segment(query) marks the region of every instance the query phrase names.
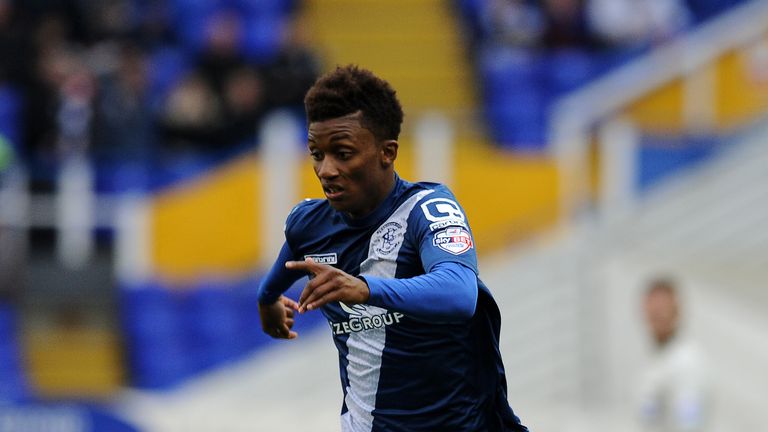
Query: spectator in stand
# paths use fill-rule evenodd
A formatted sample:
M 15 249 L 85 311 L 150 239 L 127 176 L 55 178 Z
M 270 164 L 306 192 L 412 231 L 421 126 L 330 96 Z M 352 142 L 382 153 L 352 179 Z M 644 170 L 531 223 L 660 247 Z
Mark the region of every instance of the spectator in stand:
M 11 0 L 0 0 L 0 59 L 13 59 L 13 61 L 0 60 L 0 83 L 10 83 L 18 85 L 24 85 L 29 77 L 29 72 L 32 67 L 32 58 L 29 54 L 31 50 L 31 41 L 29 37 L 29 33 L 24 24 L 19 18 L 20 14 Z
M 139 164 L 151 160 L 154 145 L 156 141 L 153 118 L 149 106 L 147 56 L 138 46 L 126 42 L 117 51 L 112 60 L 114 69 L 109 71 L 100 78 L 99 92 L 95 106 L 94 138 L 93 149 L 98 160 L 107 163 L 112 170 L 114 164 L 125 163 Z
M 259 121 L 265 109 L 261 74 L 244 57 L 241 48 L 243 37 L 242 18 L 235 10 L 223 9 L 209 17 L 205 30 L 206 36 L 194 70 L 179 82 L 172 90 L 162 110 L 159 124 L 168 149 L 175 151 L 189 151 L 202 155 L 212 155 L 232 148 L 251 137 L 255 137 Z
M 198 58 L 198 69 L 202 77 L 216 93 L 221 94 L 228 76 L 234 71 L 247 64 L 241 49 L 241 44 L 243 40 L 243 21 L 241 16 L 234 10 L 223 9 L 210 16 L 206 24 L 205 31 L 206 37 L 202 51 Z
M 551 50 L 574 48 L 589 49 L 594 47 L 595 40 L 590 30 L 584 7 L 584 0 L 543 0 L 543 8 L 545 19 L 545 28 L 542 38 L 544 47 Z
M 544 29 L 544 16 L 540 7 L 536 4 L 526 0 L 490 0 L 483 3 L 480 12 L 481 27 L 487 43 L 514 47 L 529 48 L 537 46 L 540 42 Z
M 587 7 L 587 14 L 592 31 L 600 40 L 602 44 L 610 48 L 629 49 L 654 45 L 667 41 L 688 28 L 691 20 L 689 11 L 684 0 L 588 0 Z
M 219 139 L 224 143 L 236 146 L 243 144 L 253 143 L 260 123 L 265 111 L 265 91 L 260 74 L 254 67 L 244 66 L 231 72 L 226 78 L 222 95 L 224 122 Z
M 268 106 L 277 106 L 293 108 L 303 116 L 303 104 L 304 96 L 320 74 L 320 62 L 316 55 L 309 47 L 308 43 L 309 37 L 305 30 L 309 27 L 298 19 L 289 24 L 284 34 L 280 49 L 275 59 L 263 68 L 263 75 L 267 92 L 265 96 Z
M 214 152 L 224 156 L 245 143 L 254 144 L 262 114 L 275 107 L 294 106 L 301 112 L 303 96 L 319 74 L 318 61 L 308 47 L 301 25 L 291 24 L 300 1 L 287 0 L 280 6 L 262 6 L 245 2 L 179 2 L 167 0 L 113 0 L 95 3 L 78 0 L 23 2 L 0 0 L 0 55 L 17 61 L 0 63 L 0 83 L 11 83 L 20 95 L 22 151 L 20 157 L 28 162 L 36 190 L 52 190 L 53 173 L 58 162 L 57 149 L 62 124 L 58 119 L 65 94 L 63 85 L 73 71 L 96 78 L 95 98 L 89 100 L 95 120 L 91 123 L 97 161 L 109 160 L 116 161 L 124 156 L 132 161 L 152 157 L 154 147 L 165 138 L 171 141 L 165 149 L 188 149 L 197 154 Z M 280 40 L 279 35 L 285 36 L 283 44 L 270 49 L 265 43 Z M 150 69 L 155 62 L 162 67 Z
M 223 110 L 218 96 L 205 79 L 199 73 L 191 73 L 180 81 L 176 87 L 172 90 L 160 113 L 159 123 L 160 131 L 167 149 L 172 153 L 188 150 L 206 150 L 216 138 L 216 133 L 220 128 L 223 121 Z
M 24 126 L 23 136 L 24 142 L 23 150 L 26 158 L 31 164 L 32 186 L 33 190 L 48 191 L 53 189 L 52 173 L 59 159 L 58 145 L 59 125 L 58 117 L 62 102 L 62 91 L 69 75 L 75 70 L 79 69 L 83 59 L 78 47 L 71 42 L 66 33 L 67 24 L 61 16 L 45 16 L 34 30 L 34 49 L 32 54 L 34 61 L 28 85 L 24 90 L 25 99 Z

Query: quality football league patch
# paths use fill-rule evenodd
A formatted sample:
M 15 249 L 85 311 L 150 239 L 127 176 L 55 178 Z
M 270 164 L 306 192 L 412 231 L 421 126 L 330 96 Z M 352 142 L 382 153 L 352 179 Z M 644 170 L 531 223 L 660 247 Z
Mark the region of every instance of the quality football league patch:
M 433 240 L 433 245 L 438 247 L 454 255 L 460 255 L 473 248 L 473 242 L 470 233 L 465 229 L 461 227 L 450 227 L 435 234 Z

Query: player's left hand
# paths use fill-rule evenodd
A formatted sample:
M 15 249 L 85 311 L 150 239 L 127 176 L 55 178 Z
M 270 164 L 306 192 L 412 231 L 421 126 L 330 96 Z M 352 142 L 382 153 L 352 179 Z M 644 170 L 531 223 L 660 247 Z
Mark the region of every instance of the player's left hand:
M 341 301 L 350 304 L 364 303 L 369 299 L 370 291 L 366 283 L 362 280 L 334 267 L 314 262 L 310 257 L 303 261 L 290 261 L 286 263 L 286 269 L 304 271 L 313 275 L 306 285 L 300 296 L 298 312 L 302 313 L 308 310 L 314 310 L 330 302 Z

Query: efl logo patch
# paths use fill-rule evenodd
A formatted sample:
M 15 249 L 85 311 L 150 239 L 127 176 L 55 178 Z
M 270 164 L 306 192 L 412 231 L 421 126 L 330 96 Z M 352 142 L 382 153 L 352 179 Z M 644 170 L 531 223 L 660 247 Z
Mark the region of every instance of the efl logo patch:
M 310 258 L 316 263 L 329 265 L 333 265 L 337 264 L 337 253 L 326 253 L 324 254 L 316 254 L 304 255 L 304 259 Z
M 433 245 L 438 247 L 454 255 L 459 255 L 473 248 L 473 242 L 470 234 L 466 229 L 459 227 L 452 227 L 436 233 L 433 239 Z

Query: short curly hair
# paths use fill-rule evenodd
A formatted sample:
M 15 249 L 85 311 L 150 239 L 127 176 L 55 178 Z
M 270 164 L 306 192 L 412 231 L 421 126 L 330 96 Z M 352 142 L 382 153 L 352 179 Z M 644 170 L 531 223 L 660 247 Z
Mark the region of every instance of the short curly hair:
M 329 120 L 358 112 L 362 112 L 361 125 L 372 132 L 377 140 L 397 140 L 400 132 L 403 119 L 403 110 L 394 90 L 388 82 L 376 76 L 369 70 L 354 65 L 338 66 L 335 70 L 320 77 L 306 94 L 304 101 L 307 119 L 310 123 Z

